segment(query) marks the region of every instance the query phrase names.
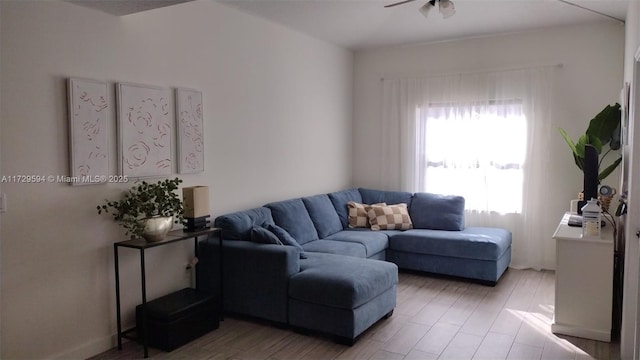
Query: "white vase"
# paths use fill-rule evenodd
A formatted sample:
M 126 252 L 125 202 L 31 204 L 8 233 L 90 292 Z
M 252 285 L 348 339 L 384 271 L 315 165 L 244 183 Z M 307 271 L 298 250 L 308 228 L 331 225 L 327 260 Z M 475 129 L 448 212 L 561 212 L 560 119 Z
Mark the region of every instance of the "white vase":
M 144 223 L 144 230 L 142 236 L 149 242 L 156 242 L 161 241 L 165 238 L 167 234 L 172 228 L 173 220 L 173 216 L 155 216 L 145 219 L 139 221 Z

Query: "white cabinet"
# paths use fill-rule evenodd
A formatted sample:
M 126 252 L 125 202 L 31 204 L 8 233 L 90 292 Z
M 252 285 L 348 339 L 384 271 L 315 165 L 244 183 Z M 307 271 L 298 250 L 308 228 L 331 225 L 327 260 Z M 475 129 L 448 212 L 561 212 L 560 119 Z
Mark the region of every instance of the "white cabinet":
M 553 236 L 556 241 L 556 278 L 554 319 L 551 332 L 555 333 L 609 342 L 611 338 L 614 246 L 612 231 L 610 224 L 603 228 L 601 239 L 582 239 L 582 227 L 571 227 L 567 225 L 570 214 L 566 213 Z

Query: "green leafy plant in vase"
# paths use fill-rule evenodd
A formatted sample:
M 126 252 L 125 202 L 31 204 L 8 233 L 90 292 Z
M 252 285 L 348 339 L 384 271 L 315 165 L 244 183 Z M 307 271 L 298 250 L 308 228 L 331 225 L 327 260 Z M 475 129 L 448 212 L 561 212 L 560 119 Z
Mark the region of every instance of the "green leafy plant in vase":
M 619 150 L 621 146 L 620 137 L 620 127 L 621 113 L 620 104 L 616 103 L 615 105 L 608 105 L 591 120 L 585 134 L 581 135 L 577 142 L 573 141 L 564 129 L 559 128 L 560 133 L 572 151 L 575 163 L 581 171 L 583 171 L 585 155 L 585 145 L 592 145 L 596 150 L 599 156 L 598 163 L 598 181 L 599 183 L 608 176 L 619 166 L 622 161 L 622 155 L 619 154 L 617 158 L 609 165 L 605 166 L 605 159 L 610 152 Z
M 601 170 L 604 161 L 607 155 L 612 151 L 619 150 L 621 146 L 620 139 L 620 121 L 621 115 L 620 106 L 617 102 L 615 105 L 608 105 L 595 117 L 590 122 L 585 134 L 583 134 L 575 144 L 563 128 L 558 130 L 572 151 L 576 165 L 582 170 L 584 165 L 585 145 L 589 144 L 595 147 L 599 155 L 598 170 L 598 180 L 601 181 L 612 173 L 622 161 L 622 154 L 609 165 Z M 602 154 L 606 144 L 609 148 Z
M 131 235 L 131 239 L 143 237 L 148 241 L 161 241 L 174 224 L 184 224 L 184 212 L 183 203 L 175 191 L 183 180 L 176 178 L 150 183 L 144 181 L 132 187 L 121 200 L 112 201 L 108 200 L 103 204 L 97 206 L 98 214 L 111 213 L 114 220 L 126 229 L 126 234 Z

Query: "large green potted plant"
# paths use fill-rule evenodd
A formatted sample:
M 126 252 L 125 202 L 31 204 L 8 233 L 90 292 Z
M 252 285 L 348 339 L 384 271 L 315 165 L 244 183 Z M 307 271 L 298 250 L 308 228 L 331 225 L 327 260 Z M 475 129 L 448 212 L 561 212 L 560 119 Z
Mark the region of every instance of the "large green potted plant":
M 176 192 L 182 179 L 176 178 L 172 180 L 168 179 L 154 183 L 143 181 L 138 185 L 132 187 L 121 200 L 114 201 L 104 200 L 107 202 L 97 206 L 98 214 L 111 213 L 115 221 L 124 227 L 127 235 L 131 235 L 131 239 L 142 237 L 149 241 L 161 241 L 174 224 L 184 224 L 184 211 L 183 204 Z
M 579 169 L 583 171 L 585 152 L 585 145 L 589 144 L 594 146 L 599 156 L 598 167 L 598 181 L 600 182 L 612 173 L 622 161 L 622 155 L 620 155 L 610 164 L 603 168 L 603 163 L 608 154 L 612 151 L 619 150 L 621 145 L 620 140 L 620 123 L 621 115 L 620 104 L 616 103 L 615 105 L 608 105 L 590 121 L 589 125 L 585 133 L 574 143 L 565 130 L 561 128 L 558 130 L 572 151 L 575 162 Z

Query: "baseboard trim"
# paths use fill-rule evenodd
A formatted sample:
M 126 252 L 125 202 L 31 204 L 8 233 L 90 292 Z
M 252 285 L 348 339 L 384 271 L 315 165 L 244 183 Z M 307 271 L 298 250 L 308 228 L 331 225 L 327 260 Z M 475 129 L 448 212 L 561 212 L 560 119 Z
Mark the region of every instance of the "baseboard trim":
M 86 359 L 94 356 L 109 350 L 116 346 L 116 334 L 111 336 L 107 336 L 91 341 L 73 349 L 64 352 L 56 355 L 51 358 L 58 360 L 71 359 Z
M 611 342 L 611 331 L 584 328 L 571 325 L 557 323 L 553 322 L 551 327 L 553 334 L 560 334 L 584 338 L 596 340 L 606 342 Z

